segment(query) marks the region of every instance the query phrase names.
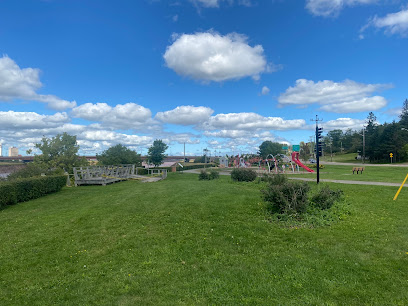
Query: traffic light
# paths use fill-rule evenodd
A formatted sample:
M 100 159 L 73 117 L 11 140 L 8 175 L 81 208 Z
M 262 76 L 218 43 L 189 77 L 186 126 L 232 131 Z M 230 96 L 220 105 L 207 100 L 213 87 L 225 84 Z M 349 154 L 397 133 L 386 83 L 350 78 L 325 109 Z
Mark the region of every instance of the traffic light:
M 322 156 L 323 148 L 322 138 L 323 128 L 320 128 L 316 127 L 316 155 L 318 156 Z

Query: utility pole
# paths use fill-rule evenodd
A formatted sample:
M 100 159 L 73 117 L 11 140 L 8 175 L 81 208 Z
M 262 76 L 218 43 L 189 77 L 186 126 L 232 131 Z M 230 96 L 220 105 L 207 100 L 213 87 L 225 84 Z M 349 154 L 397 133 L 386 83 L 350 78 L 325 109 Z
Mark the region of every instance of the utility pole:
M 365 164 L 365 127 L 363 127 L 363 164 Z
M 311 119 L 311 121 L 315 121 L 316 123 L 316 152 L 317 170 L 317 184 L 319 184 L 320 176 L 319 178 L 319 173 L 320 167 L 319 169 L 320 164 L 319 162 L 319 158 L 322 154 L 322 144 L 320 140 L 321 140 L 322 136 L 323 128 L 319 128 L 318 126 L 318 122 L 324 120 L 318 118 L 318 115 L 316 115 L 316 119 Z

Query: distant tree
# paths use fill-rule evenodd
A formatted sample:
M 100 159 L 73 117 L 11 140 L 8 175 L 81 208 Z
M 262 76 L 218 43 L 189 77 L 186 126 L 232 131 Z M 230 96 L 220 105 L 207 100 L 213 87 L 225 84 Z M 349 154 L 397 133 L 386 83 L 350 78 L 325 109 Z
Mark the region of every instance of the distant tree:
M 152 143 L 154 144 L 149 148 L 148 153 L 148 157 L 150 162 L 154 164 L 156 167 L 160 165 L 163 161 L 166 156 L 164 153 L 168 148 L 168 146 L 161 140 L 156 140 Z
M 72 172 L 72 168 L 76 166 L 80 166 L 85 164 L 86 160 L 80 158 L 77 154 L 79 149 L 79 145 L 77 144 L 76 137 L 68 134 L 64 132 L 63 134 L 59 134 L 54 137 L 50 138 L 43 137 L 40 144 L 39 142 L 34 146 L 39 149 L 43 153 L 34 157 L 34 163 L 42 167 L 49 168 L 62 169 L 69 172 Z
M 269 154 L 276 155 L 282 153 L 282 144 L 276 142 L 268 141 L 264 141 L 259 147 L 258 155 L 259 154 L 264 160 Z
M 408 99 L 404 99 L 406 100 L 404 101 L 401 113 L 399 116 L 400 120 L 400 125 L 406 128 L 408 128 Z
M 121 144 L 116 144 L 118 145 L 113 146 L 104 151 L 99 155 L 97 155 L 98 162 L 104 165 L 132 164 L 141 165 L 141 156 L 136 151 L 132 150 Z
M 330 139 L 330 142 L 332 146 L 332 152 L 339 152 L 341 151 L 343 136 L 343 131 L 338 129 L 330 131 L 329 131 L 327 135 Z
M 301 159 L 307 161 L 310 156 L 310 148 L 304 141 L 300 142 L 300 152 L 299 154 Z

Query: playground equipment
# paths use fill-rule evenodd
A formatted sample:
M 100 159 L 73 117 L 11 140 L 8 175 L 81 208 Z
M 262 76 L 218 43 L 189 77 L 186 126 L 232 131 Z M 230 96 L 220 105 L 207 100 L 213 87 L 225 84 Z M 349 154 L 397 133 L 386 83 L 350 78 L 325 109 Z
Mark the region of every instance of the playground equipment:
M 292 152 L 292 159 L 294 163 L 303 168 L 309 172 L 313 172 L 315 171 L 306 166 L 302 163 L 300 162 L 299 157 L 299 152 Z

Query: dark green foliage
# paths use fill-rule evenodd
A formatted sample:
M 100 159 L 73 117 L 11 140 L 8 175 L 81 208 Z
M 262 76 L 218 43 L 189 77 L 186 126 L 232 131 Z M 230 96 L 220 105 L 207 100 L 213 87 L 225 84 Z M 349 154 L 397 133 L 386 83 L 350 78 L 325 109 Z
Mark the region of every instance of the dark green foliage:
M 275 185 L 279 185 L 287 182 L 287 176 L 280 174 L 264 174 L 264 175 L 261 179 L 261 180 L 269 183 Z
M 234 181 L 244 181 L 248 182 L 253 181 L 256 179 L 257 175 L 255 171 L 251 169 L 240 168 L 236 168 L 232 170 L 231 175 L 231 179 Z
M 141 159 L 140 154 L 137 154 L 137 152 L 128 148 L 121 144 L 118 144 L 104 151 L 99 155 L 97 155 L 98 162 L 99 162 L 103 165 L 108 165 L 131 164 L 136 164 L 137 166 L 141 165 Z
M 52 138 L 43 137 L 40 143 L 35 145 L 35 147 L 41 150 L 42 154 L 34 156 L 34 162 L 44 168 L 56 168 L 63 169 L 68 172 L 72 174 L 72 168 L 76 166 L 86 165 L 86 160 L 82 159 L 77 155 L 79 148 L 76 140 L 76 136 L 72 136 L 64 132 L 63 134 L 59 134 Z
M 47 194 L 59 191 L 66 184 L 67 178 L 64 174 L 59 176 L 48 176 L 31 178 L 17 179 L 13 181 L 5 182 L 0 183 L 0 209 L 7 205 L 10 205 L 26 201 L 33 199 L 38 198 Z
M 150 163 L 154 164 L 156 167 L 160 165 L 163 161 L 166 156 L 164 153 L 168 148 L 168 146 L 161 140 L 156 140 L 152 143 L 154 144 L 149 148 L 148 152 L 148 156 Z
M 264 199 L 269 204 L 269 208 L 271 212 L 275 213 L 291 215 L 297 215 L 302 214 L 307 211 L 308 203 L 308 192 L 310 189 L 309 185 L 305 182 L 290 181 L 277 185 L 273 184 L 269 184 L 267 188 L 262 191 Z
M 219 177 L 219 172 L 217 170 L 213 169 L 211 169 L 210 172 L 210 179 L 218 179 Z
M 282 144 L 274 142 L 269 141 L 265 141 L 259 146 L 259 150 L 258 154 L 264 159 L 270 154 L 276 155 L 282 153 Z
M 219 177 L 219 172 L 217 170 L 213 169 L 211 169 L 209 174 L 206 170 L 201 170 L 199 176 L 199 180 L 209 180 L 218 179 Z
M 209 175 L 206 170 L 201 170 L 199 176 L 199 180 L 207 180 L 211 179 L 209 177 Z
M 331 208 L 342 196 L 343 195 L 343 191 L 339 189 L 335 190 L 329 189 L 331 188 L 327 185 L 323 185 L 323 187 L 318 188 L 317 192 L 311 196 L 310 201 L 310 205 L 314 207 L 319 209 L 324 210 Z
M 15 172 L 10 174 L 7 178 L 9 181 L 21 178 L 26 178 L 39 176 L 43 173 L 45 174 L 49 174 L 49 170 L 42 165 L 41 165 L 34 163 L 28 163 L 27 166 Z

